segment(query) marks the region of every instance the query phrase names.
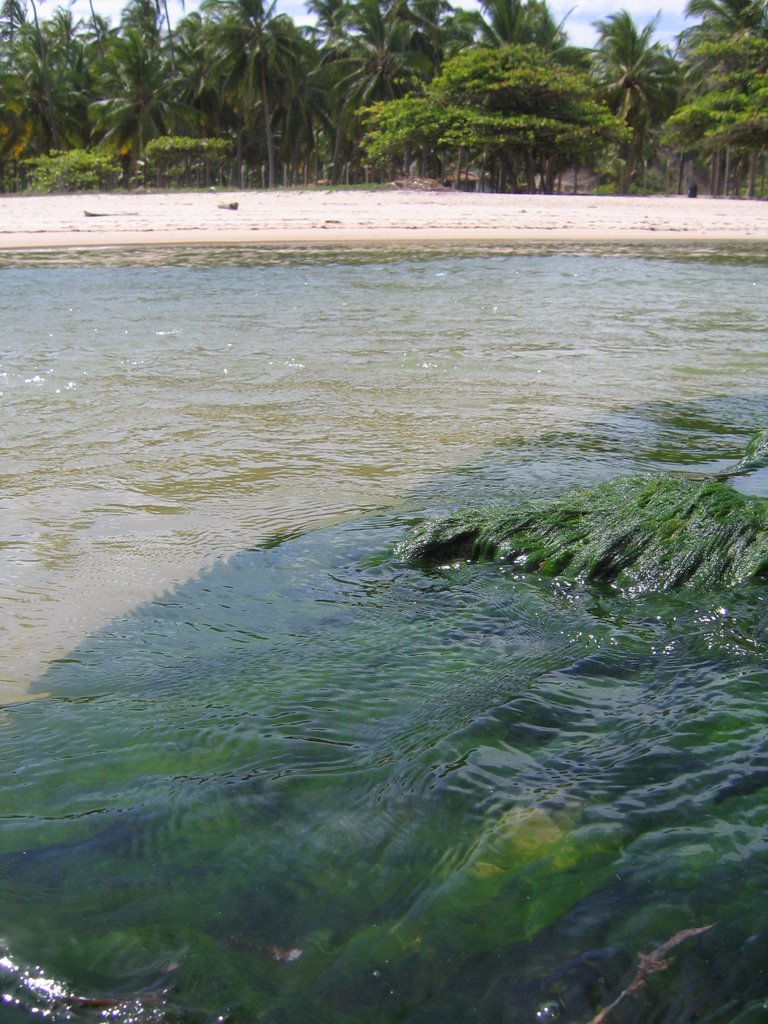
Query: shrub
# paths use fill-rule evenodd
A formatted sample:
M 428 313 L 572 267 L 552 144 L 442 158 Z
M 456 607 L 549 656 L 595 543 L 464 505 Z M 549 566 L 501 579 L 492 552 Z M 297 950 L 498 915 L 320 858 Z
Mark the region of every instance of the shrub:
M 144 173 L 147 184 L 151 181 L 159 187 L 198 187 L 224 183 L 225 170 L 232 153 L 232 143 L 226 139 L 215 139 L 162 136 L 148 142 L 144 154 Z
M 65 152 L 53 152 L 49 155 L 35 158 L 25 161 L 25 165 L 30 168 L 29 186 L 34 192 L 48 193 L 104 190 L 114 188 L 120 172 L 120 166 L 116 154 L 103 150 L 88 151 L 76 149 Z

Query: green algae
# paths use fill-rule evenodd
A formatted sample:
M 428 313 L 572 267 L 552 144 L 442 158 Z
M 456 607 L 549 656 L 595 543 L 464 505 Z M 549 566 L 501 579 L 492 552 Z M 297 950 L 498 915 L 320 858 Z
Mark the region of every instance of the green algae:
M 443 564 L 459 560 L 504 560 L 524 571 L 607 584 L 638 591 L 664 590 L 688 586 L 707 588 L 728 587 L 764 577 L 768 571 L 768 500 L 739 493 L 722 480 L 699 481 L 666 475 L 643 475 L 622 478 L 593 487 L 574 490 L 548 504 L 525 502 L 514 505 L 486 505 L 460 510 L 417 526 L 397 549 L 400 556 L 409 561 Z M 768 461 L 768 431 L 756 435 L 734 473 L 748 472 Z
M 685 951 L 623 1019 L 736 1021 L 764 994 L 765 783 L 767 592 L 749 584 L 737 594 L 678 592 L 626 595 L 538 580 L 479 564 L 428 574 L 386 558 L 404 523 L 384 518 L 346 524 L 238 556 L 95 637 L 46 681 L 56 694 L 13 710 L 0 737 L 0 764 L 7 765 L 0 884 L 10 951 L 17 963 L 39 964 L 70 993 L 119 1000 L 108 1015 L 117 1024 L 203 1024 L 220 1018 L 264 1024 L 311 1020 L 319 1024 L 462 1024 L 470 1020 L 532 1024 L 543 1005 L 561 1005 L 563 1020 L 586 1022 L 627 987 L 638 957 L 678 931 L 717 922 L 717 927 Z M 77 1020 L 66 1004 L 54 1010 L 29 991 L 15 1019 Z M 292 962 L 279 961 L 270 951 L 274 945 L 304 951 Z
M 768 467 L 768 430 L 761 430 L 752 437 L 745 451 L 745 455 L 736 466 L 733 472 L 735 474 L 747 473 L 753 470 Z

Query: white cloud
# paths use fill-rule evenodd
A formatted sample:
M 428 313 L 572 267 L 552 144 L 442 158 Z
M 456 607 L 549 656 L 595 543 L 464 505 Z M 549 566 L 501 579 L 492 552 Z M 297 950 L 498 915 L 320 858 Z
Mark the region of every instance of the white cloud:
M 582 46 L 593 46 L 596 40 L 595 22 L 606 18 L 622 9 L 627 9 L 638 25 L 643 27 L 661 13 L 655 38 L 674 46 L 675 38 L 686 26 L 685 11 L 685 0 L 676 0 L 666 3 L 662 10 L 656 0 L 629 0 L 623 4 L 620 0 L 615 4 L 592 0 L 570 3 L 566 0 L 550 0 L 550 8 L 557 20 L 565 19 L 565 26 L 571 43 Z M 99 14 L 109 18 L 114 26 L 119 24 L 121 12 L 126 0 L 94 0 L 94 7 Z M 278 0 L 278 10 L 291 16 L 298 23 L 307 23 L 309 19 L 302 0 Z M 173 21 L 198 7 L 197 0 L 190 0 L 183 6 L 180 0 L 168 0 L 169 10 Z M 76 16 L 87 19 L 90 13 L 88 0 L 74 0 L 71 5 Z M 48 0 L 42 11 L 51 10 L 56 6 L 56 0 Z M 470 0 L 456 0 L 456 6 L 473 6 Z

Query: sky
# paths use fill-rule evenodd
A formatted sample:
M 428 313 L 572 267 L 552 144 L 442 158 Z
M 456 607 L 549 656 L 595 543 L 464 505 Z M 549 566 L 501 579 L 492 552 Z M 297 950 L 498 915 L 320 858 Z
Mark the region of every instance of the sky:
M 571 42 L 575 45 L 588 47 L 595 44 L 596 34 L 593 24 L 622 9 L 629 11 L 638 26 L 644 27 L 660 12 L 660 3 L 656 0 L 617 0 L 613 3 L 602 0 L 562 0 L 550 0 L 549 7 L 557 19 L 565 19 L 565 27 Z M 675 38 L 687 24 L 684 14 L 686 0 L 671 0 L 661 10 L 656 36 L 660 41 L 674 45 Z M 125 5 L 125 0 L 94 0 L 94 7 L 99 14 L 110 19 L 113 25 L 119 24 L 121 10 Z M 288 14 L 299 24 L 309 22 L 303 0 L 278 0 L 277 11 Z M 167 0 L 172 20 L 197 8 L 197 0 L 187 0 L 183 8 L 180 0 Z M 72 0 L 71 7 L 76 16 L 87 18 L 89 14 L 88 0 Z M 45 0 L 42 8 L 43 12 L 65 5 L 68 0 Z M 472 0 L 454 0 L 454 7 L 473 7 Z

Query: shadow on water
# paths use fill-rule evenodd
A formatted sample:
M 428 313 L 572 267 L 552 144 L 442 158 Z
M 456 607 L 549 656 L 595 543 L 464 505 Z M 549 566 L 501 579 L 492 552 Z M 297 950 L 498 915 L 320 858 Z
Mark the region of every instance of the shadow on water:
M 501 444 L 486 460 L 432 484 L 402 508 L 242 553 L 90 637 L 39 681 L 47 696 L 5 711 L 0 746 L 5 778 L 0 843 L 0 928 L 9 952 L 0 962 L 5 994 L 0 1021 L 79 1019 L 277 1022 L 589 1022 L 632 981 L 638 958 L 684 929 L 715 927 L 678 945 L 668 963 L 610 1013 L 611 1022 L 753 1024 L 768 1015 L 768 932 L 765 921 L 768 748 L 767 598 L 759 585 L 732 592 L 634 595 L 517 575 L 502 565 L 464 565 L 425 572 L 396 562 L 392 548 L 416 518 L 475 498 L 542 497 L 640 468 L 711 474 L 737 460 L 751 431 L 766 424 L 763 396 L 637 408 L 586 429 L 544 438 L 536 445 Z

